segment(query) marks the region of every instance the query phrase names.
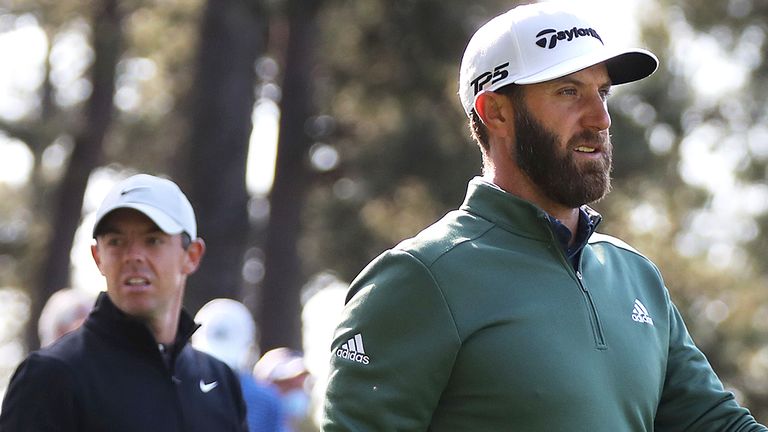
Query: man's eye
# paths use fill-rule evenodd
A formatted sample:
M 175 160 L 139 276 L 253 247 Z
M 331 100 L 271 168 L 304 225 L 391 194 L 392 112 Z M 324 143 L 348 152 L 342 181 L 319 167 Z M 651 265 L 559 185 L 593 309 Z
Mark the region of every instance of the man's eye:
M 147 239 L 147 244 L 152 245 L 158 245 L 162 244 L 163 241 L 162 238 L 158 237 L 150 237 L 148 238 Z
M 121 246 L 123 243 L 122 239 L 115 237 L 108 237 L 106 240 L 106 244 L 109 246 Z

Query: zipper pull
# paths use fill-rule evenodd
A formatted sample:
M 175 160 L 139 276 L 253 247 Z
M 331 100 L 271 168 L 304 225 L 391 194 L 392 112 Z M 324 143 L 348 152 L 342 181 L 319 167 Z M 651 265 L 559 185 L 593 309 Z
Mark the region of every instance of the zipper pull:
M 588 291 L 584 283 L 583 282 L 583 275 L 580 270 L 579 272 L 577 269 L 576 274 L 576 276 L 579 282 L 579 285 L 584 292 L 586 292 Z

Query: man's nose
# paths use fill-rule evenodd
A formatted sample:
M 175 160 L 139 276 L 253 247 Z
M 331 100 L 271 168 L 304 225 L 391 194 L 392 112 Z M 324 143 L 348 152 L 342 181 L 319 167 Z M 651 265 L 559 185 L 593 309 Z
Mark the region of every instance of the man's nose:
M 590 129 L 590 130 L 601 131 L 609 129 L 611 125 L 611 119 L 609 114 L 606 99 L 599 93 L 597 93 L 584 102 L 586 105 L 583 123 L 584 122 L 583 126 Z
M 129 261 L 143 261 L 144 257 L 144 249 L 140 241 L 134 240 L 128 240 L 126 247 L 125 258 Z

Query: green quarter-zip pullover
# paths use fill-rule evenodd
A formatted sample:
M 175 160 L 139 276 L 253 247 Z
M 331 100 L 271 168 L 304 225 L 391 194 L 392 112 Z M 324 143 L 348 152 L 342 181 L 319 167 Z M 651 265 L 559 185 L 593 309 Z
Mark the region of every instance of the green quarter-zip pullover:
M 569 263 L 562 246 L 553 233 L 551 221 L 542 210 L 479 179 L 473 179 L 463 205 L 417 235 L 379 256 L 353 281 L 332 348 L 333 356 L 324 410 L 323 431 L 438 431 L 442 432 L 557 431 L 615 432 L 636 431 L 766 431 L 725 390 L 704 356 L 691 339 L 654 263 L 616 238 L 593 233 L 574 266 Z

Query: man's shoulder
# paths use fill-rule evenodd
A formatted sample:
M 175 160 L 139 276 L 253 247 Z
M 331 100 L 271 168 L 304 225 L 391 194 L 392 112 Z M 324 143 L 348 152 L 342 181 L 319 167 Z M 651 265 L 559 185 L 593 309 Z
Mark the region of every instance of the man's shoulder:
M 413 237 L 405 240 L 398 244 L 394 249 L 406 252 L 415 256 L 428 265 L 449 253 L 453 250 L 482 236 L 495 226 L 492 223 L 462 210 L 455 210 L 448 213 L 442 218 L 426 228 Z
M 82 371 L 94 364 L 94 353 L 87 348 L 94 345 L 85 342 L 84 330 L 80 328 L 59 338 L 51 344 L 29 353 L 16 370 L 25 377 L 24 380 L 65 380 L 69 382 L 76 380 L 78 376 L 82 376 Z
M 625 259 L 628 257 L 636 258 L 638 262 L 641 262 L 650 267 L 656 268 L 656 266 L 651 259 L 624 241 L 616 237 L 605 234 L 595 233 L 589 239 L 589 246 L 593 248 L 608 248 L 622 255 Z
M 62 336 L 51 344 L 32 353 L 42 359 L 47 359 L 64 363 L 72 363 L 79 362 L 83 357 L 87 357 L 86 347 L 89 345 L 86 341 L 86 330 L 82 327 Z
M 609 235 L 601 233 L 595 232 L 589 239 L 589 244 L 591 245 L 604 244 L 609 245 L 618 249 L 626 251 L 644 257 L 639 251 L 624 241 L 616 237 Z
M 35 386 L 37 382 L 41 386 L 53 385 L 57 387 L 61 387 L 63 383 L 70 383 L 74 380 L 75 372 L 79 363 L 75 356 L 71 355 L 68 351 L 63 351 L 54 347 L 46 347 L 29 353 L 17 367 L 11 382 L 13 385 Z

